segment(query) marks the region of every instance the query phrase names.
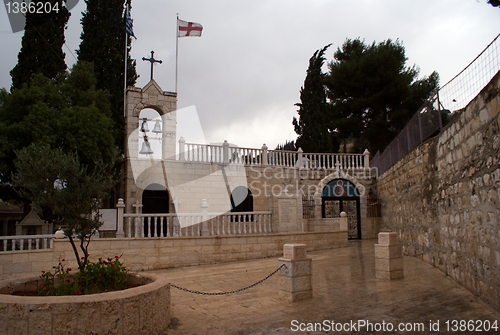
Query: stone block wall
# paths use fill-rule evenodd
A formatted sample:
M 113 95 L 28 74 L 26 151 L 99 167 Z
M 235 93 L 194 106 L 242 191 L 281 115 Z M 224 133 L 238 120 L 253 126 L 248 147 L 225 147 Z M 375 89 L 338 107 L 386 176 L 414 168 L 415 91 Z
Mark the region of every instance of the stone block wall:
M 420 145 L 378 179 L 378 193 L 382 203 L 382 213 L 384 226 L 398 233 L 403 245 L 403 250 L 406 255 L 418 257 L 438 268 L 455 280 L 483 298 L 494 307 L 500 309 L 500 232 L 499 228 L 500 204 L 500 72 L 465 109 L 455 112 L 455 116 L 439 135 Z
M 308 251 L 331 249 L 348 246 L 347 231 L 329 232 L 286 233 L 263 235 L 220 236 L 167 238 L 96 239 L 91 242 L 89 250 L 92 261 L 97 261 L 98 257 L 105 258 L 120 256 L 127 269 L 135 272 L 149 270 L 198 265 L 271 257 L 278 257 L 282 255 L 284 243 L 299 243 L 306 244 Z M 18 277 L 37 276 L 43 271 L 51 270 L 52 266 L 57 264 L 59 259 L 65 259 L 67 266 L 71 268 L 77 268 L 74 255 L 69 242 L 64 239 L 54 241 L 53 248 L 41 251 L 24 251 L 4 252 L 0 253 L 0 280 Z
M 2 327 L 1 334 L 24 334 L 28 335 L 45 334 L 114 334 L 118 335 L 137 334 L 166 334 L 171 318 L 170 285 L 167 278 L 155 277 L 143 274 L 143 276 L 152 280 L 149 284 L 125 290 L 100 294 L 77 296 L 42 297 L 16 296 L 5 294 L 0 294 L 0 323 Z M 0 289 L 17 284 L 10 281 L 2 281 L 0 285 Z

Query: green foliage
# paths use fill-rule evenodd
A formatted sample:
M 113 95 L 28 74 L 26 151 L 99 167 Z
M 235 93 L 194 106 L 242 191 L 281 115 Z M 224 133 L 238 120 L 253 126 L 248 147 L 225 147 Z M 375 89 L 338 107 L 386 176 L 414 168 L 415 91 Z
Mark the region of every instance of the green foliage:
M 48 272 L 43 271 L 40 277 L 43 281 L 42 289 L 37 294 L 41 296 L 56 296 L 93 294 L 121 290 L 126 289 L 128 285 L 126 280 L 128 272 L 126 268 L 121 262 L 117 255 L 113 258 L 108 258 L 107 261 L 100 258 L 97 263 L 89 262 L 85 271 L 81 271 L 71 274 L 72 268 L 67 268 L 64 259 L 60 259 L 58 265 L 53 267 L 53 270 Z
M 500 0 L 488 0 L 488 3 L 494 7 L 500 7 Z
M 372 152 L 384 149 L 403 127 L 422 104 L 438 86 L 438 75 L 434 71 L 429 77 L 418 80 L 419 69 L 415 66 L 407 67 L 404 46 L 398 41 L 389 40 L 376 44 L 367 45 L 359 39 L 352 40 L 348 39 L 334 54 L 334 60 L 328 64 L 329 72 L 325 79 L 331 110 L 331 127 L 337 130 L 339 139 L 345 142 L 353 137 L 356 151 L 361 151 L 366 147 Z
M 11 72 L 13 90 L 20 88 L 24 84 L 30 84 L 34 78 L 35 74 L 39 73 L 54 81 L 58 81 L 60 76 L 64 76 L 66 65 L 64 59 L 66 55 L 62 52 L 62 48 L 65 41 L 64 33 L 70 14 L 67 9 L 63 4 L 64 0 L 48 0 L 38 1 L 36 0 L 31 3 L 51 3 L 52 7 L 57 3 L 59 11 L 51 11 L 44 13 L 26 13 L 26 22 L 21 49 L 18 55 L 18 62 Z
M 79 61 L 85 61 L 94 63 L 94 73 L 96 80 L 96 88 L 110 91 L 110 101 L 113 121 L 117 125 L 113 134 L 117 146 L 123 149 L 124 141 L 124 104 L 123 100 L 124 78 L 125 31 L 124 0 L 85 0 L 87 7 L 81 19 L 82 26 L 81 43 L 78 52 Z M 127 86 L 133 86 L 138 78 L 136 71 L 136 62 L 130 58 L 130 38 L 128 38 L 127 81 Z M 130 5 L 130 0 L 126 1 Z
M 75 295 L 79 295 L 81 291 L 78 288 L 78 284 L 72 277 L 70 273 L 71 268 L 66 268 L 66 265 L 64 264 L 65 260 L 59 259 L 59 262 L 57 266 L 53 266 L 53 270 L 48 272 L 42 271 L 42 275 L 40 277 L 43 281 L 42 287 L 38 294 L 38 295 L 43 296 L 52 296 Z
M 328 46 L 315 52 L 311 59 L 304 86 L 301 90 L 301 99 L 298 122 L 294 117 L 293 123 L 298 137 L 296 146 L 307 152 L 330 152 L 339 149 L 339 142 L 343 142 L 344 151 L 352 142 L 354 152 L 362 152 L 366 147 L 373 153 L 383 150 L 405 125 L 422 104 L 438 87 L 439 76 L 435 71 L 428 77 L 417 79 L 420 70 L 415 66 L 405 66 L 407 60 L 404 47 L 399 41 L 388 40 L 377 44 L 366 45 L 360 38 L 353 40 L 347 39 L 341 47 L 334 54 L 334 60 L 328 63 L 328 73 L 324 74 L 321 69 L 325 61 L 323 54 Z
M 49 209 L 61 218 L 60 224 L 64 226 L 64 232 L 72 246 L 80 271 L 84 271 L 88 261 L 88 247 L 92 235 L 96 233 L 102 223 L 98 214 L 100 206 L 100 199 L 105 199 L 108 195 L 109 190 L 113 187 L 117 178 L 112 171 L 112 165 L 97 162 L 91 167 L 81 165 L 75 153 L 66 153 L 60 149 L 52 149 L 47 145 L 33 144 L 17 152 L 17 158 L 14 163 L 17 171 L 12 177 L 13 186 L 20 196 Z
M 124 265 L 120 261 L 119 257 L 115 256 L 114 258 L 108 258 L 107 260 L 99 259 L 97 263 L 90 262 L 87 266 L 84 276 L 82 291 L 86 294 L 119 290 L 127 288 L 127 280 L 126 282 L 127 271 Z
M 116 147 L 114 143 L 113 132 L 115 128 L 110 116 L 109 94 L 105 91 L 96 89 L 92 64 L 80 62 L 73 67 L 72 71 L 64 81 L 56 83 L 40 74 L 35 75 L 30 85 L 24 84 L 10 94 L 5 91 L 0 91 L 0 184 L 2 196 L 5 200 L 17 197 L 12 190 L 11 173 L 15 172 L 14 161 L 16 156 L 15 151 L 26 147 L 33 143 L 47 145 L 53 148 L 58 148 L 66 152 L 76 152 L 81 163 L 91 168 L 97 160 L 107 164 L 112 164 L 116 159 Z
M 295 146 L 295 144 L 293 140 L 291 141 L 287 141 L 286 139 L 285 144 L 280 144 L 274 149 L 277 150 L 291 151 L 295 151 L 297 150 Z
M 295 132 L 299 135 L 297 139 L 296 146 L 301 148 L 306 152 L 332 152 L 338 149 L 338 143 L 329 124 L 330 115 L 324 83 L 325 76 L 321 70 L 325 60 L 324 55 L 326 49 L 331 45 L 327 45 L 322 49 L 316 51 L 309 61 L 309 66 L 305 80 L 300 92 L 301 102 L 296 104 L 299 108 L 298 112 L 299 119 L 294 117 L 292 122 L 295 128 Z

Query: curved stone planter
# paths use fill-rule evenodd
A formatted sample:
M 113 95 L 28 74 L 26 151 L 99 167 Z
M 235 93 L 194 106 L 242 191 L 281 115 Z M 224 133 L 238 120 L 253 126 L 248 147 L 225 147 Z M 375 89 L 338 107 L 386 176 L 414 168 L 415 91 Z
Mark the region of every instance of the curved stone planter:
M 170 323 L 170 285 L 166 278 L 156 276 L 149 274 L 141 274 L 149 283 L 125 290 L 92 295 L 49 297 L 27 296 L 17 296 L 5 294 L 0 294 L 0 321 L 1 333 L 12 334 L 116 334 L 120 335 L 135 334 L 165 334 Z M 23 285 L 34 278 L 14 279 L 0 281 L 0 290 L 6 291 L 11 290 L 17 285 Z

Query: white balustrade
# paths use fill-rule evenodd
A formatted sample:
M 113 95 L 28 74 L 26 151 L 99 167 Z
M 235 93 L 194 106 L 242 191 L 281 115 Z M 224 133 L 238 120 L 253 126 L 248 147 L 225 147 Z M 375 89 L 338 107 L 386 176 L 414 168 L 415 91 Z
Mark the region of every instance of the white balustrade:
M 242 212 L 238 213 L 208 213 L 206 222 L 203 219 L 204 215 L 202 213 L 184 214 L 141 214 L 137 213 L 129 214 L 123 214 L 124 220 L 124 230 L 127 238 L 178 237 L 189 237 L 202 236 L 202 224 L 207 224 L 207 236 L 226 235 L 236 235 L 272 233 L 272 212 Z
M 179 160 L 184 161 L 207 163 L 236 164 L 241 165 L 260 165 L 293 168 L 318 169 L 340 169 L 344 170 L 363 169 L 369 169 L 369 154 L 368 149 L 362 154 L 317 153 L 303 153 L 301 149 L 297 151 L 268 150 L 264 143 L 261 149 L 237 147 L 229 145 L 227 141 L 220 145 L 215 145 L 186 143 L 183 139 L 179 141 Z
M 52 234 L 46 234 L 42 235 L 29 235 L 7 236 L 0 236 L 0 252 L 13 251 L 36 250 L 47 249 L 52 248 L 52 240 L 55 236 Z

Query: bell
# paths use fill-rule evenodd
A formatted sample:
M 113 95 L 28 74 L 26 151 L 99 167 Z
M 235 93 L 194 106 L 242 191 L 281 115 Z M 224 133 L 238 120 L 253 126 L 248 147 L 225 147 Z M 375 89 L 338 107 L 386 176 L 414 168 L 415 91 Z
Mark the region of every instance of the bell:
M 150 144 L 147 140 L 147 138 L 144 139 L 146 140 L 142 143 L 142 147 L 140 151 L 139 150 L 139 154 L 143 154 L 146 155 L 150 154 L 152 155 L 154 153 L 151 148 L 150 145 Z
M 160 125 L 160 121 L 158 120 L 157 119 L 154 127 L 152 131 L 154 133 L 162 133 L 162 130 Z
M 149 130 L 147 120 L 148 119 L 144 118 L 141 126 L 141 132 L 149 132 Z

